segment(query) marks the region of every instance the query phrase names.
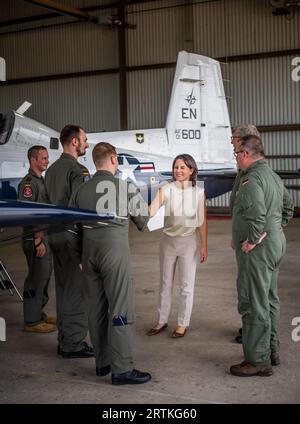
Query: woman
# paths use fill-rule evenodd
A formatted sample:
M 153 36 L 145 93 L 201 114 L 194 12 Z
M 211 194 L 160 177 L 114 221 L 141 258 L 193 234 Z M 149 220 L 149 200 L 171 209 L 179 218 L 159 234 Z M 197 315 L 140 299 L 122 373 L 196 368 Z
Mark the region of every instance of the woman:
M 171 307 L 172 286 L 177 262 L 178 266 L 180 285 L 180 299 L 178 317 L 178 325 L 172 334 L 173 338 L 183 337 L 189 324 L 192 310 L 196 268 L 199 255 L 198 231 L 201 239 L 200 262 L 205 262 L 207 258 L 207 224 L 204 189 L 197 186 L 197 166 L 193 158 L 187 154 L 181 154 L 174 159 L 172 167 L 173 182 L 162 187 L 157 194 L 149 208 L 151 217 L 155 214 L 161 206 L 165 204 L 165 217 L 163 235 L 160 245 L 160 286 L 158 308 L 159 319 L 157 324 L 146 333 L 150 336 L 155 335 L 166 329 Z

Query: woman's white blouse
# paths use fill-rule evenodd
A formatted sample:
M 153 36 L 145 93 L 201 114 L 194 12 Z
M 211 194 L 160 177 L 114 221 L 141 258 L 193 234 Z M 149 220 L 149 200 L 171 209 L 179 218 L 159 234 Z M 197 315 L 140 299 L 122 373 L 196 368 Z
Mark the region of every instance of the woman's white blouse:
M 196 228 L 202 225 L 204 217 L 204 189 L 197 185 L 193 187 L 190 185 L 182 190 L 180 183 L 172 182 L 162 187 L 164 194 L 165 216 L 164 221 L 164 228 L 163 232 L 169 236 L 174 237 L 183 237 L 192 235 L 195 232 Z

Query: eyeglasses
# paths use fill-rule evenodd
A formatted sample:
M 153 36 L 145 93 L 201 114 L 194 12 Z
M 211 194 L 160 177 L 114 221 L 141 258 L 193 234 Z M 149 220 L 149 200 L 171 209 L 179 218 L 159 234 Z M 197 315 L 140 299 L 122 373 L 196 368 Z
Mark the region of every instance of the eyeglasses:
M 237 157 L 238 154 L 243 152 L 247 152 L 244 150 L 238 150 L 240 151 L 235 152 L 237 151 L 234 151 L 234 157 Z

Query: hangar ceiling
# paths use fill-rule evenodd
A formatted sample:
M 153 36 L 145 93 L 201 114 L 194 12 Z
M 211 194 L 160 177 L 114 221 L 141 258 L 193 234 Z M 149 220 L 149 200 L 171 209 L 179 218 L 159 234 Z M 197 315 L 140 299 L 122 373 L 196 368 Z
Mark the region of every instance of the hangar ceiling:
M 51 0 L 23 0 L 32 4 L 43 7 L 52 11 L 56 12 L 61 15 L 70 16 L 82 20 L 90 22 L 97 25 L 103 25 L 107 26 L 111 28 L 117 27 L 117 28 L 121 27 L 130 28 L 132 29 L 136 27 L 127 23 L 118 16 L 95 16 L 90 14 L 86 11 L 68 6 L 61 3 L 55 2 Z M 119 2 L 119 3 L 121 7 L 121 2 Z

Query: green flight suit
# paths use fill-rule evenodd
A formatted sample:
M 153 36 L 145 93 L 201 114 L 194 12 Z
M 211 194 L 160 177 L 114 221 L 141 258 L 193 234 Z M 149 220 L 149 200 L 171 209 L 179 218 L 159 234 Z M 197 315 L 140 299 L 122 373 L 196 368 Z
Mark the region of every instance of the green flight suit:
M 62 228 L 62 231 L 49 235 L 49 242 L 53 253 L 56 290 L 56 302 L 58 334 L 58 341 L 60 349 L 67 353 L 81 351 L 84 347 L 83 342 L 87 334 L 88 330 L 86 307 L 83 294 L 83 277 L 76 260 L 75 255 L 70 249 L 65 233 Z M 62 153 L 59 159 L 52 164 L 48 169 L 45 176 L 45 187 L 51 204 L 67 207 L 72 193 L 75 190 L 85 181 L 86 169 L 80 165 L 74 157 L 66 153 Z
M 120 180 L 107 171 L 98 171 L 91 180 L 77 190 L 72 197 L 69 206 L 87 209 L 101 213 L 112 212 L 127 219 L 115 219 L 92 229 L 83 228 L 82 265 L 86 281 L 87 296 L 89 311 L 89 328 L 96 359 L 96 367 L 101 368 L 110 364 L 113 373 L 122 373 L 133 369 L 134 318 L 133 305 L 133 285 L 130 262 L 130 255 L 128 238 L 129 216 L 140 231 L 146 227 L 148 219 L 148 210 L 147 205 L 139 194 L 137 189 L 133 184 Z M 137 209 L 141 207 L 142 213 Z
M 241 170 L 239 170 L 235 178 L 232 190 L 229 201 L 229 206 L 231 214 L 232 214 L 233 210 L 234 203 L 236 198 L 236 195 L 238 191 L 241 177 Z
M 238 310 L 242 317 L 243 327 L 243 347 L 245 360 L 257 366 L 270 364 L 270 353 L 279 350 L 278 326 L 280 314 L 280 304 L 277 291 L 277 285 L 279 266 L 285 253 L 286 241 L 282 228 L 289 222 L 293 215 L 293 203 L 279 176 L 268 166 L 266 160 L 262 159 L 257 161 L 241 174 L 241 179 L 233 207 L 232 230 L 238 268 L 237 284 L 238 296 Z M 241 249 L 244 240 L 257 245 L 253 250 L 244 254 Z M 267 236 L 261 243 L 257 244 L 263 232 L 267 232 Z
M 46 248 L 46 254 L 42 257 L 37 257 L 34 242 L 34 235 L 29 227 L 24 229 L 22 243 L 23 251 L 26 257 L 28 268 L 28 273 L 24 282 L 23 299 L 24 323 L 29 326 L 39 324 L 45 320 L 46 314 L 42 311 L 49 299 L 48 293 L 48 289 L 52 268 L 52 257 L 49 245 L 45 235 L 43 242 Z M 43 203 L 47 202 L 43 177 L 38 177 L 33 170 L 29 169 L 28 174 L 23 178 L 18 187 L 18 199 L 27 201 Z

